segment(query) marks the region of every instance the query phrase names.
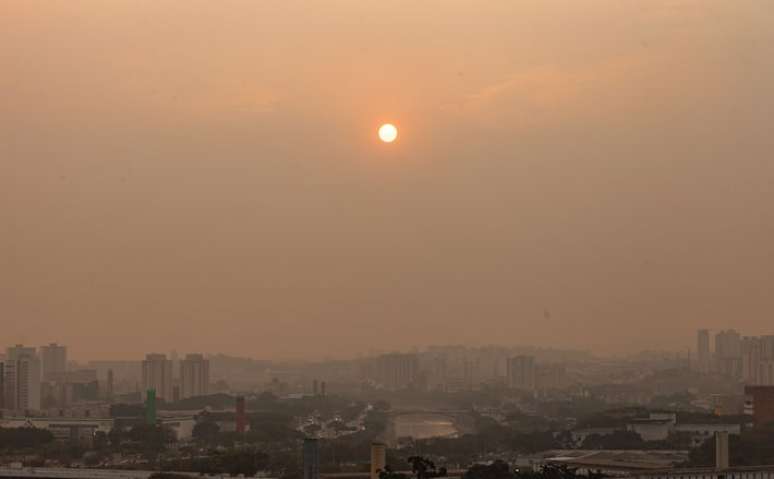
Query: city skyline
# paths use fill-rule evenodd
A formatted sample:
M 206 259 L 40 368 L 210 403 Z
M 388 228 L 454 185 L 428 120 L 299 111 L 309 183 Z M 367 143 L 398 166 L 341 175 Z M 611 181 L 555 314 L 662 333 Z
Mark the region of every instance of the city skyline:
M 0 478 L 27 479 L 774 479 L 774 3 L 770 0 L 84 0 L 1 0 L 0 4 Z

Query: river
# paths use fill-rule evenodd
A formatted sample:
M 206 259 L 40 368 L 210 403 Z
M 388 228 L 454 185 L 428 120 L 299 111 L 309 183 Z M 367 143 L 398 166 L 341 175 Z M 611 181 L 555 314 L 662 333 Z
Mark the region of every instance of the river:
M 457 435 L 459 431 L 450 417 L 438 414 L 426 413 L 419 413 L 415 414 L 407 414 L 398 416 L 393 419 L 394 434 L 396 438 L 411 437 L 415 439 L 423 439 L 433 437 L 445 437 Z

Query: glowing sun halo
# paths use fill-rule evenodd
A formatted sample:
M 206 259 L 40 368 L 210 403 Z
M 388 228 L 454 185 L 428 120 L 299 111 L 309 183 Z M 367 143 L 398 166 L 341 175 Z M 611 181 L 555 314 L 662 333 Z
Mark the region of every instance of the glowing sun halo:
M 386 143 L 391 143 L 397 138 L 398 132 L 397 128 L 393 124 L 387 123 L 380 126 L 378 133 L 380 140 Z

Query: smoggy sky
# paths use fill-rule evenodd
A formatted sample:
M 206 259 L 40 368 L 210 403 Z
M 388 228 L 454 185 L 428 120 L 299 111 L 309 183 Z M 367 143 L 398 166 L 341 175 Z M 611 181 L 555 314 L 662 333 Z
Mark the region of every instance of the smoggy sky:
M 619 353 L 634 348 L 687 349 L 697 328 L 735 328 L 746 334 L 774 333 L 774 11 L 770 0 L 386 0 L 114 0 L 3 0 L 0 4 L 0 336 L 2 344 L 60 341 L 78 358 L 135 358 L 148 351 L 218 351 L 257 357 L 333 357 L 437 343 L 539 344 Z M 393 121 L 401 132 L 396 144 L 379 144 L 375 131 L 383 121 Z

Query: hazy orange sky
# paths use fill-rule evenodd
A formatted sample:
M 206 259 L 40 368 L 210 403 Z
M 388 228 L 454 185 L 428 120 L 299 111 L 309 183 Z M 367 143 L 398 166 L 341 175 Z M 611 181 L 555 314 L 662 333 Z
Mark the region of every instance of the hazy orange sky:
M 135 358 L 148 351 L 220 351 L 257 357 L 326 357 L 436 343 L 540 344 L 619 352 L 637 348 L 684 349 L 693 344 L 694 329 L 734 327 L 747 334 L 774 333 L 774 10 L 770 0 L 404 0 L 216 0 L 3 0 L 0 9 L 0 339 L 4 344 L 57 341 L 70 345 L 73 357 Z M 401 129 L 396 144 L 378 144 L 375 129 L 386 120 Z

